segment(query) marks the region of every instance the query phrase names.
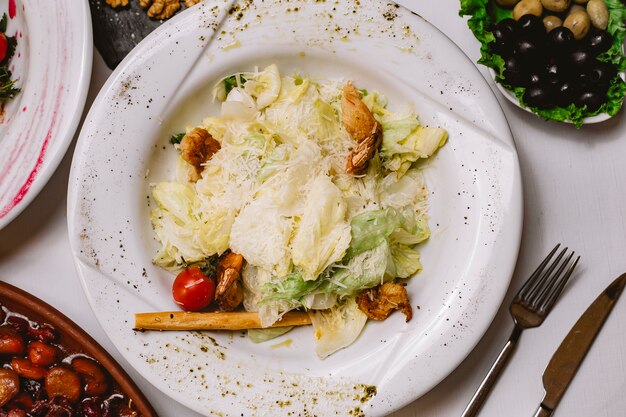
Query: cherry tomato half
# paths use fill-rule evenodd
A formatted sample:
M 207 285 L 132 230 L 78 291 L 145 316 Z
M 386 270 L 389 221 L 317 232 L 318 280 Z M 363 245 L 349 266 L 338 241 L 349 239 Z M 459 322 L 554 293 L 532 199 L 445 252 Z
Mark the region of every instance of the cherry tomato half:
M 215 293 L 215 285 L 213 281 L 203 274 L 199 267 L 189 267 L 178 274 L 173 284 L 172 290 L 174 301 L 185 310 L 190 311 L 200 310 L 208 305 L 213 301 Z
M 4 60 L 6 56 L 8 48 L 8 41 L 6 37 L 3 33 L 0 33 L 0 61 Z

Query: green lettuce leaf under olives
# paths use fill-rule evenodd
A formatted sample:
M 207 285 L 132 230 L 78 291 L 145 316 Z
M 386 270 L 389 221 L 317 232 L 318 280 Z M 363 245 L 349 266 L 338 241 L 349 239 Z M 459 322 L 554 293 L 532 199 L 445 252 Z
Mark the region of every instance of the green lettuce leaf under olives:
M 461 8 L 459 14 L 463 16 L 471 16 L 467 24 L 481 44 L 481 57 L 478 62 L 493 69 L 496 73 L 495 81 L 514 93 L 521 105 L 528 108 L 541 117 L 547 120 L 563 121 L 570 120 L 577 127 L 581 127 L 585 118 L 604 113 L 614 116 L 621 108 L 626 92 L 626 84 L 619 75 L 614 78 L 607 93 L 607 100 L 598 110 L 591 112 L 585 107 L 578 107 L 572 103 L 566 107 L 556 107 L 548 109 L 541 109 L 529 106 L 523 100 L 525 88 L 512 86 L 506 82 L 504 75 L 505 63 L 502 57 L 492 52 L 488 45 L 496 40 L 490 30 L 493 24 L 512 16 L 512 9 L 507 9 L 498 5 L 492 0 L 460 0 Z M 599 60 L 615 64 L 619 71 L 624 71 L 626 67 L 626 59 L 623 54 L 622 48 L 626 32 L 624 25 L 626 18 L 626 7 L 618 0 L 605 0 L 609 13 L 609 20 L 607 31 L 613 38 L 613 45 L 609 50 L 598 57 Z

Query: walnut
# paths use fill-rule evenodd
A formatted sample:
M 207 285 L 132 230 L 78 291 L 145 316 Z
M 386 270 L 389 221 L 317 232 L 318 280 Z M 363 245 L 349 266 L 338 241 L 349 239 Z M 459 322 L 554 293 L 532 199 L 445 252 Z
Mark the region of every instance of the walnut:
M 219 261 L 217 268 L 217 278 L 216 299 L 222 311 L 231 311 L 237 308 L 243 300 L 243 288 L 240 281 L 241 269 L 242 269 L 244 260 L 242 255 L 232 252 L 230 252 Z
M 356 142 L 355 148 L 350 153 L 346 165 L 346 173 L 357 175 L 364 173 L 369 161 L 375 154 L 382 143 L 382 128 L 379 122 L 375 119 L 370 111 L 360 98 L 358 92 L 352 84 L 349 83 L 344 86 L 341 102 L 342 116 L 342 122 L 347 132 L 353 137 Z
M 105 0 L 106 4 L 114 8 L 120 7 L 124 7 L 128 5 L 129 1 L 130 0 Z
M 412 317 L 412 309 L 409 303 L 408 297 L 404 284 L 388 282 L 377 287 L 362 291 L 357 296 L 356 301 L 360 309 L 370 318 L 376 320 L 385 320 L 394 310 L 398 310 L 405 314 L 407 323 Z
M 147 15 L 151 18 L 162 20 L 167 19 L 174 15 L 181 7 L 180 0 L 139 0 L 140 6 L 145 9 L 148 8 Z
M 191 7 L 196 4 L 200 3 L 203 0 L 185 0 L 184 2 L 186 7 Z
M 203 168 L 203 164 L 211 158 L 215 153 L 219 151 L 221 147 L 219 142 L 213 138 L 207 130 L 202 128 L 195 128 L 186 134 L 181 141 L 180 146 L 181 155 L 184 160 L 194 167 L 195 171 L 190 176 L 190 181 L 194 182 L 200 179 Z

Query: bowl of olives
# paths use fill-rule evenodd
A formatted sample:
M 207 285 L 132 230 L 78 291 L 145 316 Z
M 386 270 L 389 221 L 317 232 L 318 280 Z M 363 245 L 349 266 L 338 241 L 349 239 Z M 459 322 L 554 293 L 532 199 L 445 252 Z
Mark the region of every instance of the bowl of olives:
M 579 128 L 585 123 L 597 123 L 608 119 L 620 110 L 626 91 L 624 72 L 626 65 L 623 46 L 625 32 L 626 6 L 617 0 L 461 0 L 461 15 L 470 15 L 468 24 L 481 44 L 481 58 L 478 62 L 489 67 L 498 87 L 505 97 L 518 106 L 545 119 L 572 123 Z

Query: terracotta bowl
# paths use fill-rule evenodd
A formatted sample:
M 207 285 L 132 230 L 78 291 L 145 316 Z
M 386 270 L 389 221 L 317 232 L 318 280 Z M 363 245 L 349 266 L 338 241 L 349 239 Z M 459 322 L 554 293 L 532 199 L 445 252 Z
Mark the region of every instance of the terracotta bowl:
M 126 395 L 134 404 L 135 409 L 144 417 L 159 417 L 146 398 L 130 377 L 108 352 L 74 322 L 53 307 L 36 297 L 14 286 L 0 281 L 0 304 L 12 311 L 21 314 L 38 323 L 48 323 L 56 328 L 58 336 L 55 342 L 64 346 L 71 351 L 87 355 L 95 359 L 106 369 L 110 376 Z

